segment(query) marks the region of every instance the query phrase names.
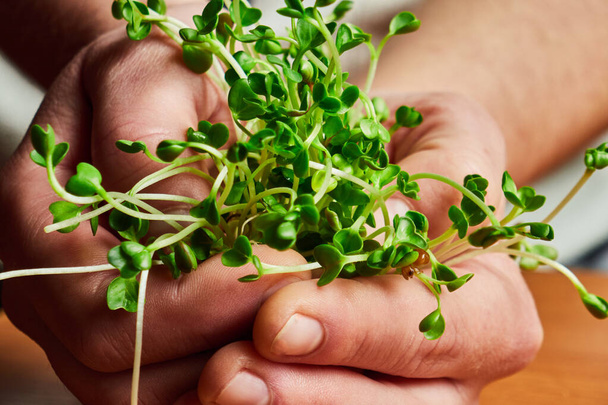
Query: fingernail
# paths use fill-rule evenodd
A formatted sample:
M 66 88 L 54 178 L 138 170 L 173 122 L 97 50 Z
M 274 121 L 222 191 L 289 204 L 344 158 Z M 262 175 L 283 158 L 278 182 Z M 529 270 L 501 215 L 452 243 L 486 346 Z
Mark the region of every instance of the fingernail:
M 270 394 L 267 386 L 263 380 L 247 371 L 241 371 L 233 377 L 233 378 L 220 393 L 215 402 L 218 405 L 265 405 L 270 403 Z
M 299 314 L 293 314 L 276 336 L 271 346 L 271 351 L 278 355 L 299 356 L 309 354 L 318 348 L 321 344 L 324 338 L 324 330 L 321 324 L 316 320 L 310 317 Z

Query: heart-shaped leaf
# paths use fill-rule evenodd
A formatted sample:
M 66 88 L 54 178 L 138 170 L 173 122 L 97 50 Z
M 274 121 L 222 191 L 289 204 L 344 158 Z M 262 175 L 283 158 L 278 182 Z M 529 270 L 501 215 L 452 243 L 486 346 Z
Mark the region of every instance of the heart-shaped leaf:
M 400 106 L 396 111 L 395 116 L 396 120 L 396 124 L 402 127 L 411 128 L 418 126 L 422 123 L 423 119 L 422 115 L 412 107 L 404 106 Z
M 500 240 L 508 239 L 512 239 L 515 235 L 515 231 L 509 227 L 504 227 L 490 226 L 481 228 L 470 234 L 468 238 L 469 242 L 472 246 L 487 248 L 495 243 Z
M 403 195 L 407 197 L 418 201 L 421 197 L 417 194 L 420 192 L 420 188 L 418 184 L 413 181 L 409 181 L 409 173 L 402 171 L 397 175 L 397 185 L 399 190 Z
M 350 228 L 339 230 L 334 236 L 333 241 L 334 245 L 338 247 L 342 254 L 350 254 L 358 252 L 362 249 L 363 245 L 363 240 L 357 231 Z
M 175 258 L 175 262 L 177 269 L 184 273 L 189 273 L 197 268 L 198 264 L 196 256 L 193 250 L 189 245 L 182 241 L 180 241 L 174 245 Z
M 252 248 L 249 239 L 244 235 L 239 235 L 235 241 L 233 248 L 228 250 L 222 254 L 221 260 L 223 265 L 230 267 L 240 267 L 250 262 L 252 258 Z
M 414 248 L 418 248 L 424 250 L 428 249 L 428 241 L 426 237 L 417 231 L 415 224 L 411 218 L 404 216 L 396 216 L 394 217 L 393 224 L 395 231 L 395 244 L 403 244 Z
M 410 12 L 401 12 L 392 19 L 389 26 L 389 35 L 398 35 L 410 33 L 416 31 L 420 26 L 420 21 Z
M 55 134 L 53 129 L 50 124 L 47 124 L 47 129 L 45 130 L 39 125 L 34 125 L 30 132 L 31 142 L 35 150 L 38 154 L 44 158 L 52 153 L 55 146 Z
M 452 281 L 445 286 L 448 288 L 448 291 L 452 292 L 458 289 L 468 282 L 474 275 L 473 273 L 468 273 Z
M 424 337 L 428 340 L 434 340 L 440 337 L 444 333 L 445 327 L 445 321 L 443 317 L 439 308 L 428 315 L 420 322 L 419 326 L 419 330 L 424 333 Z
M 158 144 L 156 151 L 157 156 L 162 160 L 166 162 L 171 162 L 175 160 L 187 147 L 187 143 L 183 141 L 171 140 L 163 140 Z
M 123 309 L 129 312 L 137 312 L 137 308 L 139 283 L 135 278 L 130 278 L 116 277 L 109 285 L 107 289 L 107 295 L 106 293 L 108 307 L 112 310 Z
M 202 218 L 206 220 L 210 225 L 218 225 L 220 222 L 220 216 L 219 211 L 217 206 L 217 202 L 215 198 L 211 196 L 209 196 L 194 207 L 190 209 L 189 214 L 196 218 Z
M 321 266 L 324 270 L 322 275 L 319 279 L 317 283 L 318 286 L 322 286 L 327 284 L 334 280 L 340 273 L 344 265 L 345 258 L 336 248 L 330 245 L 325 244 L 317 246 L 314 250 L 314 255 L 315 259 Z
M 53 223 L 57 223 L 65 220 L 73 218 L 79 215 L 84 208 L 70 202 L 64 201 L 57 201 L 50 204 L 49 210 L 53 216 Z M 64 233 L 68 233 L 74 230 L 78 227 L 79 223 L 58 230 L 59 232 Z
M 209 70 L 213 63 L 213 54 L 200 46 L 195 45 L 184 42 L 182 49 L 182 57 L 185 64 L 192 72 L 199 74 L 203 74 Z
M 77 173 L 69 179 L 66 185 L 66 190 L 72 194 L 79 196 L 91 196 L 96 194 L 101 188 L 102 177 L 99 171 L 95 167 L 90 164 L 85 162 L 80 162 L 77 167 Z
M 599 319 L 604 319 L 608 317 L 608 302 L 603 298 L 593 294 L 587 292 L 582 298 L 584 304 L 588 311 L 595 317 Z
M 144 246 L 132 241 L 126 241 L 108 251 L 108 262 L 119 270 L 123 278 L 133 278 L 143 270 L 148 270 L 152 264 L 152 258 L 150 253 Z

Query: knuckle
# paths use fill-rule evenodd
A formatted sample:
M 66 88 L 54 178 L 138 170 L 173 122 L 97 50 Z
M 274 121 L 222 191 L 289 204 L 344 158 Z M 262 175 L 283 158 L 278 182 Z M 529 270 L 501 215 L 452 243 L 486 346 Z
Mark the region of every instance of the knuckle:
M 87 367 L 95 371 L 108 373 L 122 371 L 131 367 L 133 361 L 134 347 L 134 336 L 125 327 L 121 327 L 121 322 L 115 323 L 110 327 L 103 322 L 99 322 L 95 326 L 84 328 L 74 328 L 78 331 L 71 339 L 72 345 L 68 346 L 73 356 L 80 362 Z

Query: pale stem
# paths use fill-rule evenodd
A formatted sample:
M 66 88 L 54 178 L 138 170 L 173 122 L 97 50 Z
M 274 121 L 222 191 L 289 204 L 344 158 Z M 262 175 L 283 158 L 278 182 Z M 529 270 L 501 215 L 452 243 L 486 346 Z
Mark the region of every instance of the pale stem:
M 142 271 L 139 285 L 137 309 L 136 329 L 135 342 L 135 349 L 133 370 L 132 379 L 131 402 L 132 405 L 137 405 L 138 401 L 138 397 L 140 377 L 141 360 L 142 350 L 143 331 L 144 309 L 146 289 L 149 271 Z

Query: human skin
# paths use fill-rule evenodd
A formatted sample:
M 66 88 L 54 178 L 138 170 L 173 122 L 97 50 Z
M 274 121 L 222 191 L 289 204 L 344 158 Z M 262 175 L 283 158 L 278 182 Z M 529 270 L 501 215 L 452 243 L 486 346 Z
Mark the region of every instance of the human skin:
M 144 350 L 143 398 L 163 398 L 168 403 L 193 387 L 203 369 L 197 396 L 202 401 L 213 401 L 242 366 L 268 382 L 273 403 L 297 403 L 305 394 L 333 404 L 353 394 L 353 403 L 367 403 L 365 395 L 395 401 L 473 403 L 481 386 L 488 381 L 515 371 L 530 361 L 538 347 L 542 334 L 530 296 L 514 264 L 498 256 L 481 261 L 469 262 L 459 272 L 475 271 L 475 282 L 443 301 L 449 329 L 439 343 L 424 342 L 415 324 L 432 308 L 432 296 L 418 292 L 416 284 L 394 276 L 333 283 L 319 290 L 312 281 L 295 282 L 267 298 L 256 317 L 255 312 L 276 280 L 270 279 L 244 287 L 209 262 L 198 270 L 180 293 L 180 299 L 209 305 L 208 312 L 183 314 L 176 318 L 179 307 L 160 305 L 164 296 L 173 296 L 175 287 L 160 284 L 161 275 L 151 281 L 152 310 L 147 311 Z M 500 206 L 498 185 L 507 160 L 520 180 L 534 175 L 535 166 L 520 174 L 516 151 L 522 149 L 522 133 L 541 134 L 509 104 L 528 99 L 516 91 L 520 87 L 539 104 L 549 96 L 523 75 L 509 91 L 518 97 L 497 97 L 496 77 L 508 77 L 497 61 L 491 74 L 476 76 L 466 68 L 471 62 L 457 57 L 462 46 L 493 50 L 480 34 L 466 42 L 435 28 L 435 36 L 408 37 L 418 64 L 404 62 L 388 47 L 384 56 L 390 63 L 381 65 L 375 89 L 395 88 L 395 83 L 382 78 L 399 77 L 404 90 L 421 90 L 421 95 L 396 95 L 395 102 L 417 106 L 425 114 L 425 124 L 408 134 L 402 132 L 395 140 L 391 154 L 408 172 L 433 171 L 458 179 L 469 173 L 480 173 L 493 181 L 489 200 Z M 126 172 L 109 163 L 114 150 L 97 155 L 88 144 L 88 133 L 110 151 L 114 139 L 135 139 L 149 131 L 152 144 L 166 134 L 179 134 L 202 117 L 210 117 L 219 110 L 203 112 L 193 107 L 167 115 L 165 102 L 160 110 L 150 101 L 172 95 L 187 104 L 213 92 L 183 68 L 167 78 L 154 67 L 119 62 L 147 60 L 153 54 L 177 61 L 179 53 L 169 45 L 126 46 L 112 34 L 91 44 L 53 86 L 35 122 L 53 124 L 59 136 L 76 143 L 77 156 L 101 166 L 105 182 L 125 187 L 118 175 Z M 12 320 L 41 344 L 64 382 L 87 403 L 119 403 L 127 397 L 131 351 L 132 320 L 127 316 L 103 313 L 103 287 L 109 279 L 103 276 L 70 277 L 69 281 L 51 276 L 35 283 L 25 280 L 6 284 L 5 305 Z M 50 191 L 41 199 L 43 176 L 28 160 L 24 145 L 10 163 L 11 175 L 3 174 L 1 209 L 10 214 L 11 239 L 4 242 L 7 268 L 38 266 L 24 257 L 44 258 L 44 265 L 61 265 L 68 255 L 53 255 L 67 245 L 74 253 L 67 264 L 87 264 L 105 260 L 105 251 L 117 242 L 107 234 L 97 235 L 95 245 L 76 243 L 88 230 L 82 229 L 71 239 L 55 242 L 35 230 L 50 222 L 50 215 L 40 215 L 53 200 Z M 271 350 L 276 334 L 294 312 L 321 320 L 322 345 L 309 355 L 288 355 Z M 421 182 L 424 205 L 407 202 L 430 218 L 436 233 L 447 227 L 446 210 L 458 197 L 444 188 Z M 242 315 L 229 319 L 220 311 L 226 304 L 209 293 L 209 286 L 219 286 L 217 294 L 238 288 L 250 297 L 240 308 Z M 428 26 L 450 27 L 448 17 L 440 11 L 443 3 L 432 1 L 416 12 Z M 577 143 L 603 123 L 591 110 L 569 127 L 582 134 Z M 178 319 L 185 338 L 176 343 L 163 327 L 167 319 Z M 206 355 L 196 354 L 246 337 L 253 322 L 253 343 L 238 341 L 219 350 L 205 367 Z M 86 44 L 112 27 L 114 21 L 101 17 Z M 132 109 L 142 101 L 128 103 L 125 94 L 151 96 L 147 110 Z M 572 96 L 598 95 L 596 106 L 604 102 L 601 84 L 593 91 L 582 91 Z M 444 53 L 445 63 L 434 63 L 438 43 L 453 53 Z M 25 179 L 31 182 L 37 171 L 40 187 L 19 190 Z M 491 21 L 491 14 L 476 13 L 472 21 Z M 517 51 L 523 61 L 534 61 L 522 46 Z M 186 329 L 205 318 L 205 326 L 191 333 Z M 90 311 L 98 311 L 104 321 L 91 322 Z M 226 336 L 210 319 L 234 332 Z M 160 122 L 149 119 L 163 116 L 181 117 Z M 124 124 L 104 127 L 105 123 L 122 119 Z M 73 293 L 69 303 L 64 300 L 66 288 Z M 302 260 L 288 252 L 283 260 Z M 86 77 L 92 84 L 100 80 L 105 86 L 86 85 Z M 582 55 L 567 62 L 587 62 Z M 74 162 L 61 176 L 67 180 Z M 83 300 L 78 308 L 71 308 L 70 302 Z M 542 168 L 551 162 L 550 148 Z M 401 310 L 381 313 L 387 306 Z M 500 318 L 487 308 L 499 308 Z M 579 108 L 586 103 L 572 103 L 569 107 Z M 541 14 L 530 9 L 528 18 Z M 375 371 L 356 372 L 351 367 Z M 439 377 L 434 380 L 417 380 L 423 377 Z M 469 25 L 482 31 L 480 23 Z M 131 122 L 145 110 L 149 113 Z M 105 58 L 113 54 L 112 65 Z M 567 66 L 572 72 L 581 66 Z M 563 65 L 553 64 L 551 72 Z M 517 131 L 508 123 L 517 122 Z M 183 401 L 193 400 L 191 393 Z

